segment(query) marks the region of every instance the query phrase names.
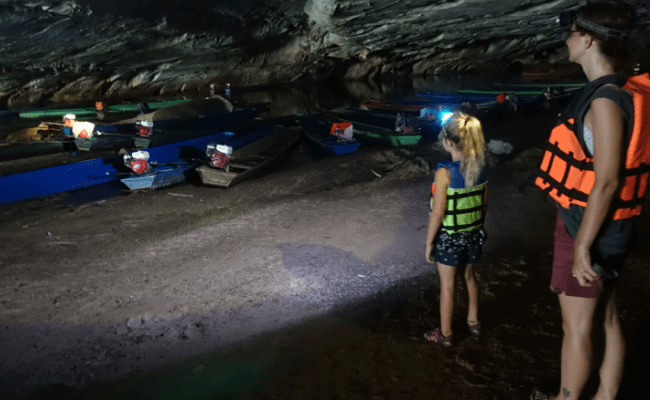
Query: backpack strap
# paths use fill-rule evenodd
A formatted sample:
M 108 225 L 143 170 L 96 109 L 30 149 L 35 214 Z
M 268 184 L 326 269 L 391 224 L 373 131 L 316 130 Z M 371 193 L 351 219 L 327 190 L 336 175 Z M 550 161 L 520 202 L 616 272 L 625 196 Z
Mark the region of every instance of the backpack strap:
M 625 118 L 626 128 L 626 137 L 625 146 L 627 149 L 627 145 L 631 139 L 634 122 L 634 106 L 631 94 L 618 85 L 612 84 L 606 84 L 595 91 L 588 104 L 585 104 L 583 110 L 581 110 L 581 117 L 579 122 L 576 122 L 576 135 L 584 151 L 589 157 L 593 157 L 584 142 L 584 117 L 590 106 L 591 102 L 598 98 L 605 98 L 610 100 L 616 104 L 621 110 Z

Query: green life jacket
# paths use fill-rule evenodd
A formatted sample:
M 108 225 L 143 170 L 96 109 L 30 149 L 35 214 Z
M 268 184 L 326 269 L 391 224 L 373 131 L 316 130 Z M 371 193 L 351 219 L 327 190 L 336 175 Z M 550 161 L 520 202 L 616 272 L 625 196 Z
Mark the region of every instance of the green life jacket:
M 440 229 L 448 233 L 454 233 L 464 231 L 471 231 L 480 228 L 484 224 L 483 205 L 483 200 L 487 183 L 486 182 L 468 189 L 459 189 L 447 188 L 447 206 L 443 220 L 442 225 Z M 433 206 L 433 200 L 430 201 L 430 210 Z M 435 185 L 431 188 L 435 191 Z

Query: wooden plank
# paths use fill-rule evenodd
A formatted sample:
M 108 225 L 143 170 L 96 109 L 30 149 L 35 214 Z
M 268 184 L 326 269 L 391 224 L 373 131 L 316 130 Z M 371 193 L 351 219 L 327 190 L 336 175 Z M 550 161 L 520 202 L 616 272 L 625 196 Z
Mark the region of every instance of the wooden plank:
M 254 167 L 255 166 L 245 164 L 237 163 L 230 162 L 229 165 L 231 168 L 250 169 Z

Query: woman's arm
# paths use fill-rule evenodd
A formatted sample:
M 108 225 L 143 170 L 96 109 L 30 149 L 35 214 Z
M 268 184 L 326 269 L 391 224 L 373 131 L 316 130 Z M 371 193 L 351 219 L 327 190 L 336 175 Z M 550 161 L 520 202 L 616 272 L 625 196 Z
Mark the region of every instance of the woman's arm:
M 587 206 L 576 238 L 573 273 L 578 280 L 581 286 L 590 286 L 592 281 L 598 278 L 598 274 L 593 271 L 589 251 L 600 229 L 608 215 L 609 210 L 619 187 L 619 176 L 621 167 L 625 120 L 623 113 L 615 103 L 608 99 L 598 98 L 591 103 L 591 107 L 585 118 L 585 124 L 592 127 L 594 142 L 594 162 L 595 182 L 587 202 Z
M 435 190 L 433 198 L 433 205 L 429 220 L 426 241 L 426 258 L 428 262 L 433 263 L 435 262 L 430 256 L 432 250 L 435 237 L 445 215 L 447 199 L 446 194 L 451 178 L 449 170 L 446 168 L 439 168 L 435 174 Z

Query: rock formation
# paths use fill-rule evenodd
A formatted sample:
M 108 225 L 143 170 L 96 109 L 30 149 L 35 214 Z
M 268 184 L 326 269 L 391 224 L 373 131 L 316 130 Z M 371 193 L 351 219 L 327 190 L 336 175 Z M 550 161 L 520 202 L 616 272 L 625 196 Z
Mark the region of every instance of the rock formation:
M 442 72 L 488 69 L 519 69 L 527 65 L 566 63 L 566 53 L 555 24 L 557 13 L 580 4 L 575 0 L 292 0 L 110 0 L 0 0 L 0 71 L 0 103 L 13 107 L 34 104 L 44 101 L 59 103 L 117 97 L 134 94 L 165 95 L 207 87 L 211 83 L 222 89 L 228 81 L 240 86 L 334 77 L 345 79 L 376 79 L 381 77 L 436 74 Z M 632 39 L 646 54 L 650 35 L 646 31 Z M 648 5 L 638 2 L 637 6 L 642 24 L 649 24 Z

